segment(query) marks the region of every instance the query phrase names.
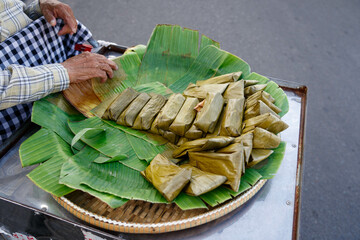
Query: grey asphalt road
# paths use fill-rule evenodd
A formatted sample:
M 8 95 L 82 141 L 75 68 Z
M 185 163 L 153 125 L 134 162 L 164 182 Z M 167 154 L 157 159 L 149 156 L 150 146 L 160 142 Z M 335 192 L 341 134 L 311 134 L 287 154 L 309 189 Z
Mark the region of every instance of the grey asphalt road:
M 161 23 L 177 24 L 188 28 L 195 29 L 221 43 L 222 48 L 246 60 L 255 72 L 265 75 L 287 80 L 306 85 L 308 89 L 308 102 L 305 149 L 305 165 L 303 177 L 300 228 L 300 239 L 360 239 L 360 191 L 358 179 L 360 170 L 360 161 L 358 157 L 360 153 L 359 124 L 360 97 L 359 93 L 360 85 L 359 77 L 360 63 L 360 1 L 312 0 L 267 0 L 255 1 L 217 0 L 182 1 L 148 0 L 65 0 L 73 9 L 77 18 L 91 30 L 95 38 L 110 41 L 129 46 L 146 43 L 155 25 Z

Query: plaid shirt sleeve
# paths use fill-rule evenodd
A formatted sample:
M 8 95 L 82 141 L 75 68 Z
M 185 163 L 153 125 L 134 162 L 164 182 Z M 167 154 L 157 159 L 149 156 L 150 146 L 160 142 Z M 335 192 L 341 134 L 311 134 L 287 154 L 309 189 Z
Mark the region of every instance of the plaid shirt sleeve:
M 11 65 L 5 70 L 0 72 L 0 110 L 22 103 L 35 101 L 49 94 L 65 90 L 69 86 L 70 80 L 66 69 L 60 64 L 50 64 L 34 67 L 27 67 L 16 65 Z
M 25 4 L 19 0 L 0 0 L 0 42 L 4 41 L 7 38 L 22 29 L 30 23 L 33 21 L 25 14 L 24 10 Z
M 25 14 L 29 16 L 30 19 L 35 20 L 42 16 L 44 14 L 42 14 L 39 2 L 39 0 L 36 0 L 26 6 L 24 10 Z

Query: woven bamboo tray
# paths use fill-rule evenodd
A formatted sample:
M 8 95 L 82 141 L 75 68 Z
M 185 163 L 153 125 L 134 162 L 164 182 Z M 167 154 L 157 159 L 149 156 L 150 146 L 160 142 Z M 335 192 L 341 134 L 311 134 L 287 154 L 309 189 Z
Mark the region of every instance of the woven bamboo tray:
M 214 208 L 189 210 L 183 211 L 174 204 L 157 204 L 136 200 L 131 200 L 119 208 L 113 209 L 106 204 L 94 197 L 86 193 L 80 191 L 76 191 L 63 197 L 59 197 L 53 196 L 54 199 L 69 212 L 78 218 L 92 225 L 105 229 L 118 232 L 133 233 L 162 233 L 186 229 L 207 223 L 223 216 L 233 211 L 245 203 L 250 199 L 263 187 L 267 180 L 260 180 L 248 190 L 235 198 L 228 201 Z

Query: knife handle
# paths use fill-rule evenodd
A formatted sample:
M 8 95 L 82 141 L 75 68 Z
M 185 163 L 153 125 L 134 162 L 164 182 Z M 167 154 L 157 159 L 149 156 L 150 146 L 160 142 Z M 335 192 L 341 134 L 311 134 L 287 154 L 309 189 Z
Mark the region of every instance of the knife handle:
M 112 51 L 120 53 L 124 53 L 126 51 L 127 47 L 119 45 L 110 44 L 107 48 L 109 51 Z

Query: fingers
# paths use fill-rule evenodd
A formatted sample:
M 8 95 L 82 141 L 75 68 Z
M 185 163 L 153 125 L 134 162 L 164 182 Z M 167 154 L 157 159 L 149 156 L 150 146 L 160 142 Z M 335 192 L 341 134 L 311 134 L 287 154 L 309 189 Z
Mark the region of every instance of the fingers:
M 56 0 L 40 0 L 40 8 L 45 18 L 51 25 L 51 26 L 55 26 L 56 24 L 56 18 L 59 18 L 63 20 L 65 24 L 63 28 L 59 31 L 58 35 L 71 34 L 72 34 L 76 33 L 77 29 L 77 22 L 70 6 L 66 4 L 60 2 Z
M 43 14 L 46 20 L 46 21 L 50 23 L 50 25 L 54 27 L 56 24 L 56 19 L 52 12 L 50 10 L 46 9 L 44 11 L 43 9 Z
M 56 11 L 59 18 L 63 19 L 65 26 L 59 31 L 58 35 L 71 34 L 72 34 L 76 33 L 77 29 L 77 22 L 72 10 L 67 4 L 63 4 L 60 6 L 62 7 L 57 10 Z
M 101 70 L 106 72 L 106 73 L 109 78 L 113 78 L 113 71 L 111 67 L 107 64 L 102 64 L 100 67 Z
M 59 37 L 60 36 L 67 34 L 71 34 L 72 35 L 74 33 L 72 29 L 69 27 L 71 26 L 65 25 L 64 26 L 58 33 Z
M 105 82 L 109 78 L 115 77 L 113 71 L 118 68 L 116 64 L 112 61 L 101 55 L 93 53 L 86 52 L 71 58 L 62 63 L 62 64 L 67 70 L 70 78 L 70 82 L 74 83 L 83 81 L 88 80 L 94 78 L 99 78 L 101 82 Z

